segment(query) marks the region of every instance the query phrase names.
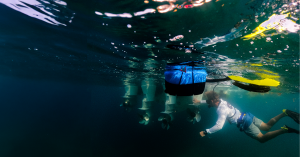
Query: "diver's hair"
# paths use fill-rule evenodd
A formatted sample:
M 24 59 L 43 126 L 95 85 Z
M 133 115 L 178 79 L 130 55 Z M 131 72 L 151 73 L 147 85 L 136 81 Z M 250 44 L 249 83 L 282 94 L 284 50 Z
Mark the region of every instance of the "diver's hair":
M 207 96 L 207 100 L 211 100 L 218 101 L 220 100 L 219 96 L 216 92 L 212 91 L 208 91 L 206 92 L 205 93 L 206 98 Z

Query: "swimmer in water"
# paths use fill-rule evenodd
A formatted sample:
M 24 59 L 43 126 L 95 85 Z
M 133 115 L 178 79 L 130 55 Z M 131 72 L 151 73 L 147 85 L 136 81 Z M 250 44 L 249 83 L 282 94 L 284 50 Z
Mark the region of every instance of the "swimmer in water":
M 206 102 L 208 105 L 208 107 L 213 107 L 217 109 L 218 119 L 216 125 L 209 129 L 200 132 L 200 136 L 204 137 L 208 134 L 211 134 L 221 130 L 226 120 L 231 124 L 236 124 L 239 129 L 244 132 L 249 136 L 258 141 L 264 143 L 282 134 L 289 133 L 294 133 L 299 134 L 299 130 L 294 129 L 289 127 L 285 125 L 280 129 L 273 131 L 267 132 L 266 134 L 262 134 L 261 131 L 269 131 L 275 123 L 276 123 L 282 118 L 288 116 L 292 118 L 296 122 L 299 124 L 299 113 L 294 112 L 286 109 L 284 109 L 282 113 L 272 118 L 266 123 L 256 117 L 248 112 L 241 112 L 226 101 L 219 98 L 219 96 L 215 91 L 210 91 L 205 93 L 207 98 Z M 194 99 L 194 103 L 199 103 L 199 100 Z

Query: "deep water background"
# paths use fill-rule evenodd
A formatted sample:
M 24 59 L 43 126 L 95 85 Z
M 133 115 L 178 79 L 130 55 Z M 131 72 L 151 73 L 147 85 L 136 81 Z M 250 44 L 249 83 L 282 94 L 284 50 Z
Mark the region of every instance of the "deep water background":
M 0 156 L 11 157 L 21 156 L 26 157 L 47 157 L 86 156 L 90 157 L 103 156 L 107 157 L 120 156 L 172 156 L 179 157 L 186 156 L 190 157 L 203 156 L 256 156 L 260 157 L 271 156 L 286 156 L 295 157 L 299 156 L 299 135 L 293 134 L 284 134 L 266 143 L 262 144 L 252 139 L 241 132 L 233 125 L 226 123 L 221 131 L 203 138 L 199 137 L 199 132 L 214 125 L 217 117 L 214 109 L 201 108 L 202 121 L 193 125 L 185 120 L 186 116 L 185 112 L 176 113 L 173 124 L 169 130 L 163 130 L 157 120 L 159 112 L 153 114 L 148 125 L 138 124 L 137 109 L 127 112 L 118 105 L 122 102 L 124 87 L 98 86 L 42 81 L 37 81 L 7 77 L 2 76 L 0 83 L 0 94 L 1 104 L 0 108 L 1 138 Z M 274 116 L 280 113 L 283 108 L 294 110 L 299 110 L 299 94 L 268 94 L 264 95 L 244 92 L 243 97 L 232 95 L 228 96 L 227 100 L 238 109 L 251 112 L 259 118 L 266 122 Z M 285 124 L 295 128 L 300 126 L 289 118 L 285 117 L 274 126 L 272 130 L 278 129 Z M 164 109 L 163 105 L 156 104 L 152 110 L 160 111 Z

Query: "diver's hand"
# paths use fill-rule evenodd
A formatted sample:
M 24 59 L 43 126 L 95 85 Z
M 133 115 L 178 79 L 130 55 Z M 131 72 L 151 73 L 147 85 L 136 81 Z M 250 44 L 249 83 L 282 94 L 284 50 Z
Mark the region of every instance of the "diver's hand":
M 205 135 L 204 131 L 201 131 L 200 134 L 201 137 L 204 137 Z
M 193 103 L 196 104 L 201 102 L 201 101 L 195 98 L 193 98 Z

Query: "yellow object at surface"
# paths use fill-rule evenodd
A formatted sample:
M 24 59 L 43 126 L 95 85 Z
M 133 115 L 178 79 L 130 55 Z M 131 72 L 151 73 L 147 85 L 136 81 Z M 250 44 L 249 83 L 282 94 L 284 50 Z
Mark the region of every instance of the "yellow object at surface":
M 262 80 L 251 80 L 238 76 L 228 76 L 230 79 L 241 82 L 252 84 L 263 86 L 275 86 L 275 87 L 281 84 L 280 83 L 280 82 L 277 81 L 272 79 L 267 78 Z
M 270 75 L 262 73 L 256 73 L 256 75 L 260 76 L 262 78 L 277 79 L 281 77 L 277 75 Z
M 260 63 L 261 64 L 253 64 L 255 63 L 251 64 L 251 66 L 264 66 Z
M 263 32 L 268 29 L 265 28 L 260 26 L 259 26 L 253 30 L 257 31 L 256 32 L 245 36 L 241 38 L 243 38 L 245 40 L 249 40 L 257 36 L 258 35 L 260 35 L 264 37 L 265 36 Z
M 280 21 L 283 19 L 284 19 L 290 15 L 290 13 L 285 14 L 279 15 L 273 14 L 273 15 L 269 17 L 269 19 L 260 24 L 257 28 L 254 29 L 255 32 L 248 35 L 246 35 L 243 37 L 241 37 L 245 40 L 249 40 L 254 38 L 260 35 L 261 37 L 265 37 L 266 35 L 262 32 L 265 32 L 267 30 L 275 29 L 281 32 L 286 29 L 286 28 L 280 25 Z

